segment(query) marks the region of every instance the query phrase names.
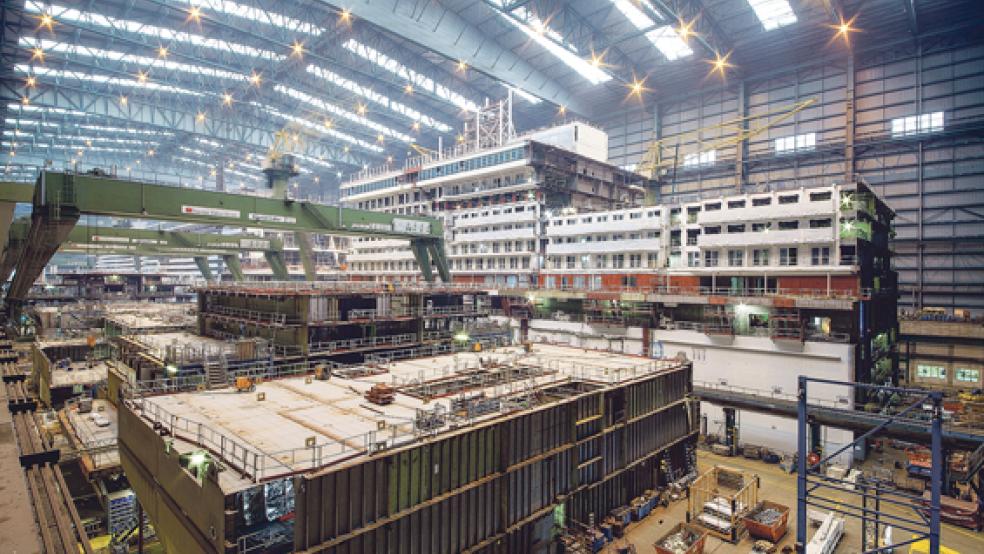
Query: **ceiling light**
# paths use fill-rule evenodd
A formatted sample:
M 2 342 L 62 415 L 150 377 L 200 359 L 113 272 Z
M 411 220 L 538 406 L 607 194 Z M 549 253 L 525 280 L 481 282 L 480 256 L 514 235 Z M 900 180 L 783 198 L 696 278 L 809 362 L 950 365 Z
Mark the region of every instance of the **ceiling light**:
M 857 16 L 856 16 L 846 20 L 841 19 L 840 24 L 831 26 L 837 31 L 835 37 L 844 37 L 845 42 L 849 42 L 850 34 L 858 31 L 858 29 L 853 26 L 853 24 Z
M 26 86 L 29 88 L 33 88 L 35 87 L 37 82 L 36 77 L 32 76 L 28 76 L 25 81 Z
M 384 141 L 384 135 L 380 133 L 379 135 L 378 133 L 376 140 L 378 141 L 376 142 L 383 143 Z
M 260 85 L 262 81 L 262 75 L 254 71 L 249 78 L 250 83 L 254 85 L 255 86 L 260 86 Z
M 295 41 L 292 45 L 292 55 L 298 57 L 303 57 L 305 50 L 303 42 Z
M 457 71 L 462 72 L 466 70 L 468 66 L 466 62 L 462 60 L 459 60 L 457 64 Z
M 223 105 L 227 106 L 231 106 L 233 99 L 232 95 L 229 93 L 224 93 L 223 96 Z
M 343 151 L 347 153 L 348 151 L 349 153 L 350 147 L 347 145 L 346 145 L 343 147 Z
M 419 131 L 420 129 L 420 123 L 418 122 L 413 122 L 413 123 L 411 126 L 414 131 Z
M 153 149 L 148 149 L 147 154 L 149 157 L 153 157 L 155 154 L 155 150 Z
M 721 54 L 716 54 L 715 60 L 711 61 L 712 65 L 714 71 L 724 75 L 727 69 L 734 66 L 727 61 L 731 54 L 729 53 L 721 57 Z
M 121 105 L 124 106 L 125 106 L 128 104 L 128 100 L 126 96 L 124 95 L 125 96 L 121 96 L 119 100 Z
M 412 84 L 408 83 L 407 83 L 404 88 L 405 93 L 410 94 L 414 93 L 413 92 L 413 88 Z
M 197 6 L 191 6 L 188 11 L 188 16 L 186 21 L 190 21 L 192 20 L 196 22 L 196 23 L 200 23 L 201 19 L 201 8 Z
M 199 122 L 204 122 L 205 120 L 205 113 L 203 112 L 198 112 L 196 115 L 196 121 Z
M 43 49 L 39 47 L 32 48 L 32 54 L 31 61 L 37 60 L 43 63 L 45 56 Z
M 24 95 L 26 96 L 22 96 L 21 101 L 22 104 L 24 105 L 28 105 L 30 104 L 30 100 L 28 96 Z
M 457 137 L 457 142 L 461 143 L 465 141 L 465 137 L 461 134 L 460 133 Z
M 692 34 L 691 30 L 694 24 L 694 21 L 689 22 L 685 22 L 681 19 L 680 26 L 675 30 L 681 39 L 685 40 Z
M 43 12 L 39 18 L 39 24 L 38 28 L 46 28 L 50 31 L 53 31 L 54 19 L 48 12 Z
M 357 113 L 360 115 L 365 115 L 367 110 L 366 106 L 363 104 L 359 103 L 357 106 Z
M 158 49 L 158 57 L 163 58 L 167 58 L 168 54 L 168 50 L 165 46 L 160 46 Z
M 631 94 L 637 96 L 641 96 L 644 90 L 644 81 L 635 80 L 630 86 Z
M 138 82 L 142 84 L 147 82 L 148 78 L 148 74 L 146 72 L 142 71 L 138 71 L 137 74 L 137 78 Z
M 342 9 L 339 16 L 341 21 L 345 22 L 349 22 L 351 19 L 351 10 L 347 8 L 343 9 Z
M 391 155 L 386 157 L 388 158 L 386 159 L 387 163 L 391 163 L 393 162 L 393 158 Z
M 566 114 L 566 106 L 562 105 L 558 107 L 558 113 L 559 115 L 563 115 Z
M 600 67 L 603 63 L 603 56 L 599 55 L 592 54 L 591 61 L 591 65 L 594 67 Z

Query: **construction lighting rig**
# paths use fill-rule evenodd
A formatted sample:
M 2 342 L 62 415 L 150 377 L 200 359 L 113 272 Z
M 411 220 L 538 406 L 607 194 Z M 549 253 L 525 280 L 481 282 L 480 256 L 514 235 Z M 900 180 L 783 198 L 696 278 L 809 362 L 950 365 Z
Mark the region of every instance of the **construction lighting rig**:
M 445 254 L 442 222 L 432 218 L 365 211 L 292 200 L 288 198 L 269 198 L 166 186 L 100 176 L 44 171 L 39 175 L 32 197 L 33 209 L 30 226 L 25 237 L 25 247 L 15 266 L 16 272 L 6 297 L 6 312 L 15 313 L 24 301 L 33 283 L 54 254 L 66 241 L 82 215 L 104 216 L 286 231 L 407 239 L 426 281 L 434 281 L 432 261 L 443 281 L 450 282 L 450 271 Z M 0 204 L 17 202 L 18 190 L 5 195 L 6 187 L 0 193 Z

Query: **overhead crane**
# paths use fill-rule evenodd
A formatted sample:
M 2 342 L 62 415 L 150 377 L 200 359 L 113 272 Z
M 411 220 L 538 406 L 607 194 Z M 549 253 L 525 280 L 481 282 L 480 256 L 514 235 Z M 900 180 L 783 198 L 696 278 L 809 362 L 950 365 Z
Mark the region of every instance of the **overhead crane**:
M 240 282 L 244 278 L 238 256 L 241 251 L 258 251 L 263 253 L 277 280 L 288 280 L 289 276 L 283 255 L 283 242 L 278 239 L 239 234 L 235 235 L 225 235 L 163 230 L 104 227 L 84 225 L 74 227 L 60 247 L 61 251 L 92 253 L 157 256 L 192 256 L 205 279 L 212 279 L 207 262 L 207 256 L 217 255 L 222 257 L 234 279 Z M 25 247 L 25 239 L 31 223 L 28 218 L 20 218 L 11 225 L 7 245 L 0 257 L 0 284 L 8 280 Z
M 99 176 L 42 171 L 34 188 L 31 224 L 25 237 L 25 248 L 16 265 L 16 272 L 7 294 L 6 303 L 8 311 L 16 310 L 26 297 L 33 283 L 53 255 L 68 238 L 81 215 L 92 215 L 287 231 L 407 239 L 426 282 L 434 281 L 432 260 L 443 282 L 450 282 L 450 273 L 444 248 L 443 226 L 440 220 L 418 216 L 391 214 L 351 209 L 283 198 L 270 198 L 184 188 Z

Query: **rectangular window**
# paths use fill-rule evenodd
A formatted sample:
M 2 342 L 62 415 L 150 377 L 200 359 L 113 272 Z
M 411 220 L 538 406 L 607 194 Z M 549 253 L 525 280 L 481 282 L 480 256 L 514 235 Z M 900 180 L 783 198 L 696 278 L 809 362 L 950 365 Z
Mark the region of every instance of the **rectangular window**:
M 761 223 L 752 223 L 752 232 L 761 232 L 768 231 L 771 227 L 771 222 L 765 222 Z
M 639 219 L 642 217 L 642 213 L 640 212 L 636 212 L 634 213 L 630 213 L 630 219 Z
M 745 201 L 743 200 L 738 200 L 734 201 L 729 201 L 728 204 L 728 208 L 731 209 L 735 209 L 744 208 L 745 206 Z
M 829 218 L 825 219 L 818 219 L 810 220 L 809 225 L 810 229 L 821 228 L 830 228 L 832 225 L 832 220 Z
M 623 254 L 617 254 L 612 256 L 613 264 L 613 268 L 620 269 L 624 268 L 625 264 L 625 259 Z
M 793 194 L 791 195 L 785 195 L 779 196 L 779 204 L 791 204 L 799 202 L 799 194 Z
M 798 252 L 797 248 L 780 248 L 780 255 L 779 266 L 794 266 L 798 265 Z
M 971 383 L 978 383 L 980 380 L 980 369 L 964 368 L 956 368 L 955 373 L 955 380 L 957 381 Z
M 683 167 L 696 167 L 700 166 L 711 165 L 716 162 L 716 150 L 711 150 L 709 151 L 692 153 L 684 155 Z
M 927 364 L 917 364 L 917 377 L 923 378 L 942 379 L 946 379 L 946 368 L 943 366 Z
M 830 259 L 830 247 L 814 247 L 811 252 L 811 262 L 813 266 L 822 265 L 829 265 Z
M 771 205 L 772 197 L 765 197 L 763 198 L 756 198 L 752 200 L 752 205 L 756 207 L 765 206 Z
M 700 256 L 698 252 L 688 252 L 688 264 L 687 262 L 688 267 L 700 267 Z
M 640 268 L 642 259 L 641 254 L 630 254 L 630 268 Z
M 942 131 L 944 127 L 944 112 L 939 111 L 928 113 L 897 118 L 891 120 L 891 134 L 895 137 L 925 133 L 938 132 Z
M 767 249 L 754 249 L 753 252 L 753 266 L 769 266 L 770 251 Z
M 704 253 L 704 267 L 717 267 L 719 260 L 719 252 L 715 251 L 708 251 Z
M 704 210 L 705 212 L 712 211 L 717 211 L 721 209 L 722 205 L 719 201 L 715 203 L 711 203 L 704 206 Z
M 796 135 L 778 138 L 774 140 L 775 152 L 778 154 L 815 149 L 816 145 L 816 133 L 812 132 L 803 134 Z
M 778 225 L 779 230 L 794 230 L 798 229 L 799 221 L 781 221 Z
M 810 193 L 810 201 L 824 201 L 829 200 L 833 197 L 831 191 L 827 191 L 823 192 L 816 192 Z
M 727 226 L 727 231 L 730 235 L 730 233 L 745 233 L 745 224 L 734 224 Z
M 713 235 L 720 234 L 721 232 L 721 227 L 719 226 L 715 226 L 713 227 L 705 227 L 703 231 L 704 235 Z
M 744 252 L 741 250 L 729 250 L 728 254 L 728 258 L 729 266 L 734 267 L 739 267 L 743 266 L 743 256 Z

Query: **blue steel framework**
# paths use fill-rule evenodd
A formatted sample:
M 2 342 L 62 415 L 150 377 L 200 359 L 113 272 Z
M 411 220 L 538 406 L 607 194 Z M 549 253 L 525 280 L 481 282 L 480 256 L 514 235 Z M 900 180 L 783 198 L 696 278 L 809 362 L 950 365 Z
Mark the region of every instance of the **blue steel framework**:
M 930 542 L 930 554 L 940 554 L 940 511 L 943 477 L 943 471 L 942 392 L 853 383 L 800 376 L 798 390 L 798 429 L 797 532 L 796 541 L 798 552 L 804 552 L 807 541 L 807 507 L 812 506 L 862 520 L 862 546 L 865 554 L 890 551 L 894 548 L 926 539 Z M 923 506 L 921 497 L 902 492 L 873 481 L 866 481 L 856 484 L 824 475 L 820 468 L 835 457 L 857 446 L 866 448 L 867 441 L 894 422 L 923 407 L 927 401 L 931 403 L 931 450 L 930 503 L 928 509 Z M 885 415 L 882 422 L 832 453 L 825 455 L 814 464 L 809 464 L 806 457 L 813 452 L 808 445 L 809 412 L 808 383 L 844 386 L 855 390 L 859 388 L 892 395 L 906 395 L 911 403 L 892 415 Z M 890 545 L 878 546 L 879 531 L 885 524 L 910 533 L 912 537 Z M 819 489 L 833 489 L 855 498 L 855 502 L 842 506 L 840 502 L 821 495 Z M 916 520 L 880 510 L 881 502 L 909 509 L 920 519 Z M 875 545 L 870 550 L 864 542 L 869 522 L 873 524 Z M 873 500 L 875 508 L 868 507 Z

